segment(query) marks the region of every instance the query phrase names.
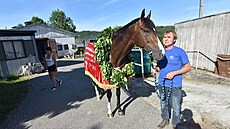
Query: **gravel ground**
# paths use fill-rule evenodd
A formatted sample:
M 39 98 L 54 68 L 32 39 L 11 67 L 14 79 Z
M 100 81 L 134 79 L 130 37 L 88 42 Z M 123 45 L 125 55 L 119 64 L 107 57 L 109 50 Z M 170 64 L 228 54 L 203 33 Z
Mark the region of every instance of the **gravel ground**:
M 194 69 L 188 73 L 184 75 L 183 84 L 183 89 L 184 93 L 182 109 L 182 115 L 184 115 L 184 124 L 186 123 L 188 127 L 192 129 L 195 128 L 199 128 L 198 126 L 203 129 L 230 129 L 230 115 L 229 117 L 230 111 L 230 78 L 222 77 L 207 71 L 197 70 Z M 153 83 L 153 77 L 149 77 L 145 79 L 147 83 L 143 85 L 149 88 L 143 89 L 136 87 L 136 91 L 140 92 L 144 92 L 148 90 L 153 90 L 151 86 Z M 146 98 L 149 102 L 160 110 L 159 101 L 154 91 L 150 97 Z M 133 79 L 134 81 L 137 79 Z

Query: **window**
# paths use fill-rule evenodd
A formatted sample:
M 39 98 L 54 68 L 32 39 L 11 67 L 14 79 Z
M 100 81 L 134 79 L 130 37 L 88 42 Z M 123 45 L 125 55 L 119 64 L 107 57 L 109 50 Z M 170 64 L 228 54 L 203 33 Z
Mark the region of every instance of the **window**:
M 64 46 L 64 50 L 69 50 L 68 44 L 67 44 L 65 45 Z
M 13 41 L 13 45 L 15 49 L 16 57 L 18 58 L 25 57 L 25 54 L 23 46 L 22 41 Z
M 24 40 L 23 43 L 24 41 L 24 45 L 26 57 L 33 56 L 37 55 L 35 53 L 34 45 L 32 40 Z
M 5 51 L 6 59 L 12 59 L 25 57 L 25 53 L 23 43 L 22 41 L 5 41 L 4 40 L 3 45 Z
M 63 50 L 62 45 L 57 45 L 58 51 L 62 51 Z
M 3 42 L 4 49 L 5 51 L 6 59 L 12 59 L 16 58 L 13 48 L 13 45 L 11 41 L 5 41 L 7 42 Z

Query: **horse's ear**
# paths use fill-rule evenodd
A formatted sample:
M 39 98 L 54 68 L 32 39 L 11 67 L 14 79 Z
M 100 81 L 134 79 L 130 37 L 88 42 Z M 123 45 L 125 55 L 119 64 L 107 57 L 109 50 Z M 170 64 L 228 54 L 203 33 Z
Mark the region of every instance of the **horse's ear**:
M 145 15 L 145 9 L 143 9 L 142 12 L 141 16 L 141 20 L 143 20 Z
M 151 16 L 151 15 L 151 9 L 147 17 L 149 20 Z

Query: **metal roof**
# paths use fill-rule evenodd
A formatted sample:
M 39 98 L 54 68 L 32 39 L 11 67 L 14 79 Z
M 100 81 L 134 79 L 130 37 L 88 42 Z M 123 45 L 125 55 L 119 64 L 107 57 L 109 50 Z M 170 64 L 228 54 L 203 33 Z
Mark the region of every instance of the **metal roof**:
M 175 23 L 175 25 L 178 24 L 187 23 L 185 22 L 195 21 L 201 19 L 203 19 L 211 17 L 220 15 L 225 14 L 226 14 L 230 13 L 230 11 L 229 11 L 227 12 L 226 12 L 215 14 L 202 17 L 201 18 L 197 18 L 193 19 L 180 22 L 179 23 Z
M 35 23 L 21 27 L 15 29 L 21 30 L 19 29 L 28 29 L 35 26 L 42 26 L 47 28 L 51 28 L 52 29 L 57 30 L 66 34 L 73 36 L 77 36 L 77 33 L 71 32 L 63 29 L 57 28 L 51 26 L 38 23 Z
M 16 30 L 12 29 L 8 30 L 4 29 L 0 29 L 0 36 L 34 36 L 36 31 L 34 30 Z

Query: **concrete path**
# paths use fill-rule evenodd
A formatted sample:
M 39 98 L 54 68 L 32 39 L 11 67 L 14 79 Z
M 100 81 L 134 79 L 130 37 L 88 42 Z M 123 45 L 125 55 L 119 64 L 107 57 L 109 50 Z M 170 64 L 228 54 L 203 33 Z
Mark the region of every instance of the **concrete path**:
M 161 120 L 160 115 L 160 111 L 148 102 L 145 97 L 151 94 L 151 91 L 146 91 L 145 94 L 127 93 L 122 90 L 121 102 L 124 103 L 122 107 L 125 111 L 126 115 L 121 117 L 116 114 L 112 119 L 107 118 L 107 99 L 105 95 L 101 101 L 96 101 L 94 89 L 91 85 L 90 78 L 84 75 L 83 60 L 60 60 L 58 69 L 59 71 L 58 75 L 63 81 L 63 85 L 55 91 L 51 92 L 50 89 L 51 85 L 52 85 L 47 73 L 37 74 L 30 76 L 29 84 L 31 85 L 31 91 L 17 108 L 11 112 L 9 116 L 0 126 L 1 129 L 155 129 L 157 125 Z M 112 104 L 114 110 L 116 101 L 115 94 L 113 93 Z M 169 125 L 166 129 L 171 129 Z

